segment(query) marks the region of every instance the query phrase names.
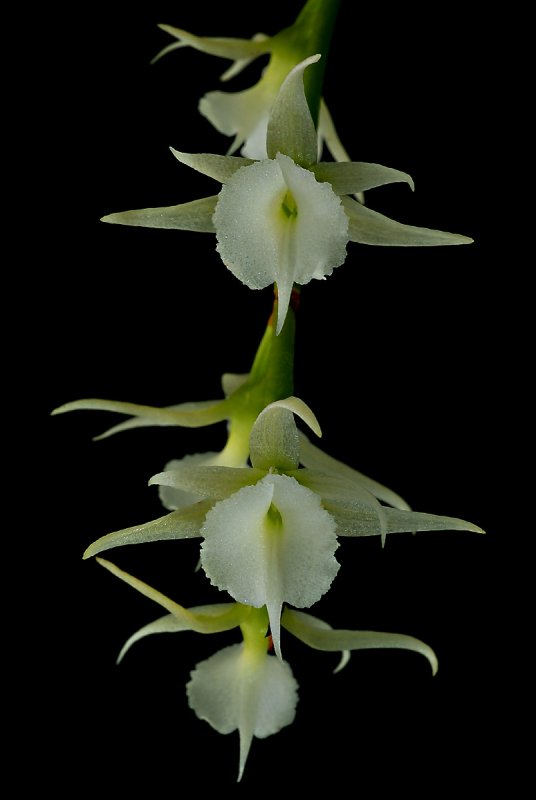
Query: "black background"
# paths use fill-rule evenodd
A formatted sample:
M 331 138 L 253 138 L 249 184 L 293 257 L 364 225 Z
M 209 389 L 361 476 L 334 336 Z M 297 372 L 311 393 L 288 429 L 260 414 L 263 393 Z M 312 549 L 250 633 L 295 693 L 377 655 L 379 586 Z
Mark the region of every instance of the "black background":
M 508 578 L 507 517 L 499 508 L 506 427 L 500 390 L 512 377 L 503 319 L 512 302 L 499 274 L 489 271 L 489 255 L 497 250 L 483 152 L 490 119 L 490 78 L 482 22 L 466 16 L 462 7 L 443 12 L 367 11 L 348 0 L 341 10 L 323 92 L 351 157 L 407 170 L 415 179 L 416 193 L 399 184 L 368 193 L 369 206 L 404 222 L 463 233 L 476 239 L 470 247 L 403 249 L 349 245 L 349 259 L 327 281 L 310 283 L 302 293 L 296 353 L 296 393 L 312 406 L 322 424 L 324 449 L 398 491 L 418 510 L 471 519 L 489 534 L 451 533 L 390 536 L 384 551 L 377 540 L 342 540 L 338 555 L 343 565 L 331 591 L 312 610 L 336 627 L 398 631 L 420 637 L 436 649 L 441 667 L 433 680 L 425 660 L 408 652 L 357 652 L 344 672 L 332 677 L 336 656 L 310 651 L 286 636 L 282 645 L 301 687 L 296 723 L 276 736 L 253 743 L 241 791 L 260 786 L 313 789 L 325 781 L 371 796 L 402 786 L 418 796 L 443 787 L 482 789 L 502 774 L 503 714 L 512 700 L 501 681 L 503 657 L 495 631 L 502 630 Z M 223 446 L 225 429 L 146 429 L 94 443 L 90 439 L 117 418 L 89 412 L 49 420 L 50 409 L 71 399 L 95 396 L 158 405 L 218 397 L 221 373 L 247 371 L 271 308 L 270 291 L 250 292 L 227 272 L 216 254 L 212 235 L 106 226 L 98 218 L 113 211 L 183 202 L 217 192 L 217 184 L 177 163 L 167 146 L 193 152 L 224 152 L 228 143 L 195 110 L 200 95 L 216 87 L 227 62 L 185 48 L 150 66 L 149 61 L 170 39 L 155 26 L 164 21 L 204 35 L 250 36 L 260 29 L 270 34 L 291 22 L 300 4 L 279 1 L 238 12 L 232 6 L 158 2 L 141 11 L 123 3 L 93 6 L 66 30 L 64 19 L 48 19 L 47 78 L 32 96 L 47 148 L 40 165 L 44 222 L 39 245 L 52 264 L 33 281 L 36 333 L 32 355 L 43 401 L 37 423 L 44 436 L 39 458 L 49 480 L 44 519 L 54 561 L 40 601 L 45 615 L 40 669 L 46 706 L 42 719 L 58 721 L 46 770 L 51 785 L 64 786 L 67 763 L 82 784 L 106 775 L 108 786 L 130 788 L 148 780 L 155 797 L 177 796 L 194 780 L 199 790 L 235 788 L 239 736 L 220 737 L 188 709 L 184 688 L 193 665 L 235 640 L 234 635 L 152 637 L 135 646 L 119 668 L 113 662 L 125 638 L 161 611 L 80 554 L 101 534 L 159 516 L 162 507 L 146 480 L 170 458 Z M 220 598 L 196 567 L 197 542 L 152 544 L 114 551 L 111 560 L 187 606 Z M 223 89 L 244 88 L 257 80 L 258 64 Z

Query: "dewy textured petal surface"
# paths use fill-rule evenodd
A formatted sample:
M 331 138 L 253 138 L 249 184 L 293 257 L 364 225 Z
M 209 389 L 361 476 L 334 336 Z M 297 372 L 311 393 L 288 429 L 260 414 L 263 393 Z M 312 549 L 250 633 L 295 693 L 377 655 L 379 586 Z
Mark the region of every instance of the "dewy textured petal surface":
M 202 566 L 213 584 L 228 592 L 238 601 L 258 608 L 267 605 L 275 650 L 280 655 L 280 614 L 284 601 L 300 608 L 311 606 L 328 590 L 340 567 L 334 556 L 337 547 L 336 526 L 332 518 L 321 506 L 320 498 L 288 476 L 268 475 L 254 486 L 246 487 L 215 506 L 207 515 L 201 534 L 204 538 L 201 553 Z
M 212 218 L 217 200 L 216 195 L 173 206 L 139 209 L 109 214 L 100 220 L 108 223 L 155 228 L 186 230 L 198 232 L 214 232 Z
M 349 197 L 344 197 L 342 201 L 349 219 L 349 237 L 351 241 L 370 245 L 393 246 L 438 246 L 467 244 L 472 243 L 472 239 L 463 235 L 432 229 L 413 226 L 400 223 L 366 207 Z
M 206 721 L 220 733 L 227 734 L 239 729 L 241 743 L 240 750 L 239 781 L 241 778 L 253 736 L 264 738 L 275 733 L 293 722 L 298 698 L 297 691 L 298 686 L 287 663 L 266 654 L 252 658 L 244 645 L 233 645 L 223 649 L 199 664 L 191 674 L 191 681 L 186 685 L 189 704 L 199 718 Z
M 275 158 L 278 152 L 284 153 L 298 164 L 307 167 L 316 162 L 318 146 L 315 126 L 308 105 L 304 90 L 303 73 L 307 67 L 317 62 L 320 58 L 320 53 L 304 60 L 290 71 L 281 86 L 271 111 L 267 130 L 266 145 L 268 157 Z
M 311 172 L 298 166 L 287 156 L 278 154 L 276 159 L 262 161 L 237 171 L 222 188 L 214 216 L 218 244 L 217 248 L 223 261 L 233 274 L 250 288 L 261 289 L 275 282 L 279 293 L 279 310 L 277 330 L 281 330 L 286 314 L 293 284 L 305 284 L 314 278 L 320 279 L 328 275 L 345 260 L 348 237 L 348 219 L 342 207 L 340 199 L 327 183 L 318 183 Z

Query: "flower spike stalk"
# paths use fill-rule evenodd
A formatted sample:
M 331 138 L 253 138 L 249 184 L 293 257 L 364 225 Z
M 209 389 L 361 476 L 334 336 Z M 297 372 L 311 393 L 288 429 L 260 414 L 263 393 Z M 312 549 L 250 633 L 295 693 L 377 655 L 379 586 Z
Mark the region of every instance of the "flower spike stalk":
M 166 515 L 104 535 L 88 546 L 83 558 L 95 557 L 104 568 L 167 612 L 132 634 L 119 652 L 118 662 L 144 637 L 161 633 L 240 634 L 243 641 L 223 647 L 194 667 L 185 691 L 192 711 L 222 735 L 239 731 L 239 781 L 242 777 L 253 739 L 268 737 L 295 721 L 299 685 L 283 655 L 289 634 L 313 650 L 341 653 L 338 671 L 348 664 L 351 652 L 370 648 L 404 649 L 426 657 L 434 676 L 439 666 L 433 648 L 411 635 L 335 628 L 307 610 L 336 588 L 339 570 L 353 568 L 338 553 L 340 537 L 352 538 L 355 552 L 361 537 L 376 537 L 384 546 L 388 535 L 443 531 L 483 533 L 477 525 L 458 518 L 416 511 L 396 492 L 326 453 L 317 443 L 322 434 L 318 418 L 294 387 L 294 339 L 301 286 L 327 277 L 346 261 L 348 244 L 400 247 L 468 244 L 472 240 L 464 235 L 401 224 L 363 205 L 363 193 L 388 184 L 404 183 L 414 190 L 411 176 L 394 168 L 348 159 L 322 97 L 322 82 L 339 0 L 308 0 L 293 24 L 273 35 L 257 34 L 248 40 L 197 36 L 166 25 L 160 26 L 175 39 L 156 58 L 186 46 L 234 62 L 221 78 L 227 81 L 260 55 L 269 55 L 269 62 L 257 85 L 238 93 L 210 92 L 201 99 L 200 110 L 219 131 L 235 138 L 227 154 L 170 152 L 180 164 L 210 177 L 222 186 L 216 194 L 167 207 L 148 208 L 109 214 L 102 219 L 107 223 L 215 233 L 216 250 L 226 268 L 250 289 L 274 288 L 274 307 L 248 374 L 224 373 L 221 398 L 160 407 L 101 399 L 84 399 L 63 404 L 53 414 L 89 409 L 127 416 L 96 438 L 145 427 L 201 427 L 227 423 L 227 441 L 222 450 L 189 454 L 169 460 L 147 483 L 157 487 Z M 229 598 L 228 602 L 186 608 L 100 556 L 108 550 L 168 540 L 179 554 L 182 539 L 199 539 L 199 566 L 209 582 Z M 323 142 L 327 144 L 335 161 L 320 160 Z M 357 424 L 348 433 L 359 436 Z

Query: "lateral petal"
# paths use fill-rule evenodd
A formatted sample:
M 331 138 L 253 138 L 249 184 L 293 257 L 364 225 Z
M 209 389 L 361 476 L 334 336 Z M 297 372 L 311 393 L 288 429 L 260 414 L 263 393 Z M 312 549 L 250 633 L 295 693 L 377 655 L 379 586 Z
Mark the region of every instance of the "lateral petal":
M 358 162 L 339 163 L 335 162 L 321 162 L 310 167 L 319 182 L 327 181 L 337 195 L 346 195 L 364 191 L 391 183 L 406 182 L 413 191 L 414 187 L 412 178 L 406 173 L 374 163 Z
M 106 550 L 120 546 L 158 541 L 198 537 L 206 515 L 214 503 L 208 499 L 193 505 L 178 509 L 169 514 L 144 524 L 113 532 L 98 539 L 89 546 L 84 553 L 82 558 L 86 559 Z
M 306 435 L 300 432 L 300 462 L 306 467 L 316 471 L 328 473 L 358 484 L 384 503 L 400 509 L 410 510 L 410 507 L 404 499 L 387 487 L 329 455 L 311 442 Z
M 165 49 L 189 46 L 206 54 L 234 60 L 246 59 L 250 60 L 270 51 L 270 39 L 253 37 L 253 39 L 246 39 L 230 37 L 200 37 L 179 28 L 165 24 L 159 24 L 159 28 L 179 40 L 177 44 L 171 45 Z M 153 59 L 153 63 L 164 54 L 162 52 Z
M 282 619 L 282 626 L 311 648 L 326 651 L 386 648 L 407 649 L 424 655 L 429 662 L 434 676 L 438 668 L 437 658 L 433 650 L 421 640 L 406 635 L 371 631 L 331 630 L 322 629 L 308 620 L 309 614 L 285 608 Z
M 216 195 L 173 206 L 139 209 L 113 213 L 102 217 L 101 221 L 113 224 L 169 229 L 186 230 L 197 232 L 216 232 L 212 219 L 218 198 Z
M 172 600 L 157 590 L 126 572 L 122 570 L 112 563 L 97 557 L 97 562 L 106 569 L 145 596 L 163 607 L 186 626 L 182 630 L 191 630 L 201 633 L 217 633 L 239 626 L 248 614 L 248 609 L 245 609 L 238 604 L 218 604 L 214 607 L 203 606 L 191 609 L 187 609 Z
M 174 469 L 156 474 L 149 481 L 149 485 L 167 486 L 193 493 L 202 497 L 207 497 L 213 500 L 222 500 L 243 488 L 257 483 L 265 474 L 264 470 L 259 470 L 248 467 L 196 466 L 189 462 L 179 461 Z
M 423 228 L 402 224 L 366 207 L 349 197 L 342 197 L 342 203 L 349 219 L 349 235 L 350 241 L 371 245 L 394 246 L 434 246 L 470 244 L 473 240 L 465 236 L 427 228 Z

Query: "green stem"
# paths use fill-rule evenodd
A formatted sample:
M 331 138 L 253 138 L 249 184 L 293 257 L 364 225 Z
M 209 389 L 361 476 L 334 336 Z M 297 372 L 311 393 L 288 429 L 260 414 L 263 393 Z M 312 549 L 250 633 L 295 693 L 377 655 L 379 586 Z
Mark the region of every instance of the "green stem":
M 265 401 L 263 407 L 273 401 L 292 395 L 293 391 L 294 346 L 295 334 L 295 315 L 291 306 L 288 311 L 285 323 L 279 335 L 276 335 L 275 327 L 277 316 L 277 299 L 276 297 L 267 327 L 256 354 L 247 383 L 237 391 L 248 391 L 256 396 L 261 393 Z
M 305 71 L 304 80 L 305 92 L 313 120 L 317 124 L 324 77 L 331 40 L 341 0 L 308 0 L 298 16 L 294 24 L 280 32 L 277 36 L 282 46 L 290 48 L 301 60 L 316 53 L 320 53 L 322 57 L 319 62 L 311 66 Z
M 266 607 L 257 608 L 249 607 L 249 614 L 245 620 L 240 626 L 244 641 L 244 647 L 249 656 L 253 658 L 265 657 L 269 643 L 266 637 L 269 625 L 268 615 Z
M 237 464 L 246 460 L 249 453 L 249 436 L 253 425 L 257 417 L 266 406 L 275 401 L 291 396 L 293 392 L 294 349 L 295 333 L 295 311 L 290 307 L 283 327 L 279 335 L 276 335 L 277 303 L 276 297 L 272 313 L 254 359 L 247 381 L 237 389 L 227 401 L 230 412 L 229 434 L 226 448 L 230 461 Z

